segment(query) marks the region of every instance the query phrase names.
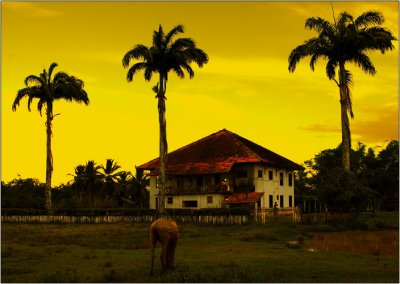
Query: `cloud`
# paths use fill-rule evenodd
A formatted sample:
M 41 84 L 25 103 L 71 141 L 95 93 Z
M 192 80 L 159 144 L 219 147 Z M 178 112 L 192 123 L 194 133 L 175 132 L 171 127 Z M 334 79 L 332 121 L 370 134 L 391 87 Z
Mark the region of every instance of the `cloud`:
M 57 17 L 65 13 L 61 12 L 63 11 L 40 7 L 41 3 L 29 2 L 9 2 L 7 3 L 2 3 L 6 5 L 4 6 L 5 10 L 4 11 L 7 9 L 16 13 L 20 13 L 31 17 Z
M 398 139 L 399 124 L 398 119 L 398 104 L 386 104 L 378 107 L 364 107 L 356 119 L 350 121 L 352 138 L 353 142 L 358 141 L 365 143 L 377 143 L 388 140 L 394 139 Z M 301 130 L 322 134 L 335 134 L 340 135 L 341 131 L 340 125 L 334 125 L 321 123 L 317 123 L 311 125 L 300 127 Z
M 375 143 L 393 139 L 398 139 L 399 124 L 398 117 L 398 104 L 384 104 L 386 105 L 365 108 L 362 112 L 368 114 L 371 118 L 363 120 L 355 120 L 352 127 L 353 131 L 353 140 L 357 139 L 357 140 L 368 143 Z M 364 115 L 360 114 L 359 116 L 360 118 Z
M 341 131 L 340 127 L 327 124 L 321 124 L 317 123 L 315 124 L 299 128 L 302 130 L 314 132 L 331 133 L 340 133 Z

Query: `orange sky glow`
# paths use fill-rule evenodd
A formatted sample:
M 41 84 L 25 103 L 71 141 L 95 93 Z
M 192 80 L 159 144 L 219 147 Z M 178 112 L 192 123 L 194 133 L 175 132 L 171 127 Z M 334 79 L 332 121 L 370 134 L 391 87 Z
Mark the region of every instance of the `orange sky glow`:
M 322 150 L 337 147 L 341 141 L 339 91 L 335 83 L 325 76 L 325 60 L 318 61 L 315 72 L 310 71 L 309 59 L 301 61 L 294 73 L 288 73 L 288 56 L 292 49 L 316 34 L 304 28 L 306 18 L 317 16 L 333 21 L 331 2 L 37 2 L 2 2 L 2 70 L 1 74 L 2 138 L 2 180 L 7 182 L 20 175 L 24 178 L 33 177 L 45 182 L 46 135 L 45 118 L 40 116 L 34 102 L 31 113 L 27 109 L 27 99 L 23 100 L 16 112 L 12 112 L 11 107 L 18 90 L 24 88 L 24 78 L 31 74 L 37 75 L 54 61 L 60 65 L 54 71 L 64 71 L 83 80 L 90 100 L 89 106 L 58 101 L 54 105 L 54 113 L 62 113 L 53 120 L 53 155 L 54 161 L 53 186 L 70 181 L 75 166 L 94 160 L 99 164 L 104 164 L 107 158 L 112 158 L 125 170 L 134 171 L 135 165 L 140 165 L 158 156 L 158 125 L 157 102 L 151 89 L 158 77 L 154 75 L 151 82 L 146 82 L 142 73 L 137 74 L 132 84 L 126 81 L 126 70 L 122 66 L 122 56 L 137 43 L 150 45 L 153 32 L 161 23 L 166 31 L 181 23 L 185 28 L 184 37 L 191 37 L 209 56 L 209 63 L 202 68 L 194 67 L 195 78 L 181 80 L 175 75 L 170 74 L 167 89 L 167 132 L 170 151 L 225 128 L 242 136 L 298 163 L 312 158 Z M 347 65 L 353 75 L 353 110 L 356 118 L 351 121 L 353 147 L 359 141 L 371 146 L 384 146 L 390 139 L 398 139 L 398 41 L 394 50 L 383 54 L 376 52 L 369 54 L 377 70 L 376 76 L 365 75 L 357 66 Z M 336 16 L 345 9 L 355 17 L 368 10 L 380 10 L 386 19 L 384 25 L 397 35 L 399 2 L 332 2 Z

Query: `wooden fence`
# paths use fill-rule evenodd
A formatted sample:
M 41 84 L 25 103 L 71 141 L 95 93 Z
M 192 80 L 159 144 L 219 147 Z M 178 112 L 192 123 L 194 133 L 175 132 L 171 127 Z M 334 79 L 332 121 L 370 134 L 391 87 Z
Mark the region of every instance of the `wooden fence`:
M 94 215 L 83 215 L 79 216 L 61 215 L 4 215 L 1 216 L 1 222 L 8 223 L 54 223 L 77 224 L 88 224 L 111 223 L 149 223 L 155 220 L 160 216 L 156 215 L 106 215 L 102 216 Z M 282 208 L 275 211 L 272 209 L 261 209 L 253 211 L 251 215 L 231 215 L 227 214 L 215 215 L 198 215 L 194 214 L 186 215 L 172 215 L 171 217 L 177 221 L 183 223 L 221 224 L 246 224 L 250 223 L 265 224 L 269 218 L 284 216 L 291 217 L 295 222 L 299 222 L 301 219 L 300 210 L 297 208 Z
M 1 218 L 1 222 L 8 223 L 54 223 L 77 224 L 88 224 L 111 223 L 149 223 L 157 219 L 160 216 L 154 215 L 130 216 L 115 216 L 111 215 L 107 216 L 75 216 L 53 215 L 42 215 L 18 216 L 14 215 L 6 216 L 2 215 Z M 246 224 L 252 221 L 249 215 L 223 215 L 211 216 L 207 215 L 203 216 L 189 215 L 185 215 L 181 216 L 172 216 L 177 222 L 184 223 L 222 224 Z

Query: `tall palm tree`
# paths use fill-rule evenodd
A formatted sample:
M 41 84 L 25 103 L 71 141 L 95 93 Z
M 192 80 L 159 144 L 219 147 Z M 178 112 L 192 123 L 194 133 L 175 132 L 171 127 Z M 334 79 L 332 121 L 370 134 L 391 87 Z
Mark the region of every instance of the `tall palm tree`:
M 139 43 L 126 53 L 122 59 L 122 63 L 125 68 L 129 67 L 131 60 L 139 60 L 133 66 L 129 68 L 127 75 L 127 81 L 132 82 L 134 74 L 143 69 L 145 81 L 150 81 L 154 72 L 159 74 L 159 80 L 157 84 L 153 89 L 158 100 L 158 107 L 160 134 L 159 141 L 160 163 L 159 203 L 160 214 L 165 212 L 165 185 L 166 179 L 165 172 L 167 152 L 166 120 L 165 115 L 166 110 L 165 101 L 166 86 L 168 79 L 168 72 L 173 71 L 177 74 L 179 78 L 184 78 L 184 70 L 188 73 L 190 78 L 194 77 L 194 72 L 190 65 L 193 62 L 201 67 L 208 62 L 208 56 L 204 51 L 196 47 L 194 40 L 190 38 L 179 38 L 174 41 L 173 38 L 180 33 L 184 33 L 184 27 L 180 25 L 175 26 L 172 30 L 165 34 L 160 24 L 158 31 L 153 32 L 152 46 L 148 47 Z
M 71 102 L 74 101 L 80 103 L 89 104 L 89 99 L 85 90 L 83 81 L 75 77 L 63 72 L 58 72 L 52 76 L 57 63 L 52 63 L 47 71 L 45 69 L 38 76 L 34 75 L 30 75 L 26 77 L 24 82 L 26 86 L 25 88 L 19 90 L 12 106 L 12 110 L 15 111 L 22 98 L 28 97 L 28 109 L 30 112 L 30 106 L 34 98 L 38 100 L 37 108 L 42 116 L 42 107 L 46 105 L 46 134 L 47 132 L 46 151 L 47 155 L 46 162 L 46 185 L 45 208 L 51 213 L 51 183 L 53 168 L 53 162 L 51 146 L 52 128 L 52 121 L 57 114 L 53 114 L 53 105 L 54 101 L 63 99 Z
M 288 58 L 289 64 L 289 72 L 294 72 L 297 64 L 302 59 L 309 56 L 311 57 L 310 66 L 314 72 L 314 66 L 318 59 L 323 58 L 327 60 L 326 71 L 328 78 L 336 83 L 340 91 L 341 116 L 342 138 L 342 161 L 343 167 L 346 172 L 350 172 L 350 156 L 351 142 L 350 125 L 348 114 L 354 119 L 352 107 L 351 93 L 349 88 L 352 84 L 352 76 L 349 70 L 345 66 L 346 63 L 354 63 L 366 73 L 372 75 L 376 74 L 376 69 L 367 54 L 370 51 L 379 50 L 382 54 L 394 48 L 392 41 L 396 39 L 389 30 L 381 26 L 384 21 L 384 17 L 380 12 L 374 11 L 367 11 L 355 19 L 347 12 L 342 12 L 337 19 L 332 23 L 319 17 L 308 18 L 305 22 L 305 28 L 316 31 L 319 35 L 310 39 L 293 49 Z M 337 79 L 335 73 L 338 67 Z

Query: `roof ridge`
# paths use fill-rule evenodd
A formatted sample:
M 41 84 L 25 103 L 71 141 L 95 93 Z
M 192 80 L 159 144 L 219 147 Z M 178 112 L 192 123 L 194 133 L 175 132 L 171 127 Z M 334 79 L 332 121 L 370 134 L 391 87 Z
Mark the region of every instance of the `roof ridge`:
M 231 136 L 232 135 L 234 136 L 232 137 L 242 145 L 256 156 L 260 161 L 264 161 L 257 153 L 242 142 L 239 138 L 246 140 L 263 148 L 265 149 L 267 148 L 262 147 L 262 146 L 255 143 L 235 133 L 227 130 Z

